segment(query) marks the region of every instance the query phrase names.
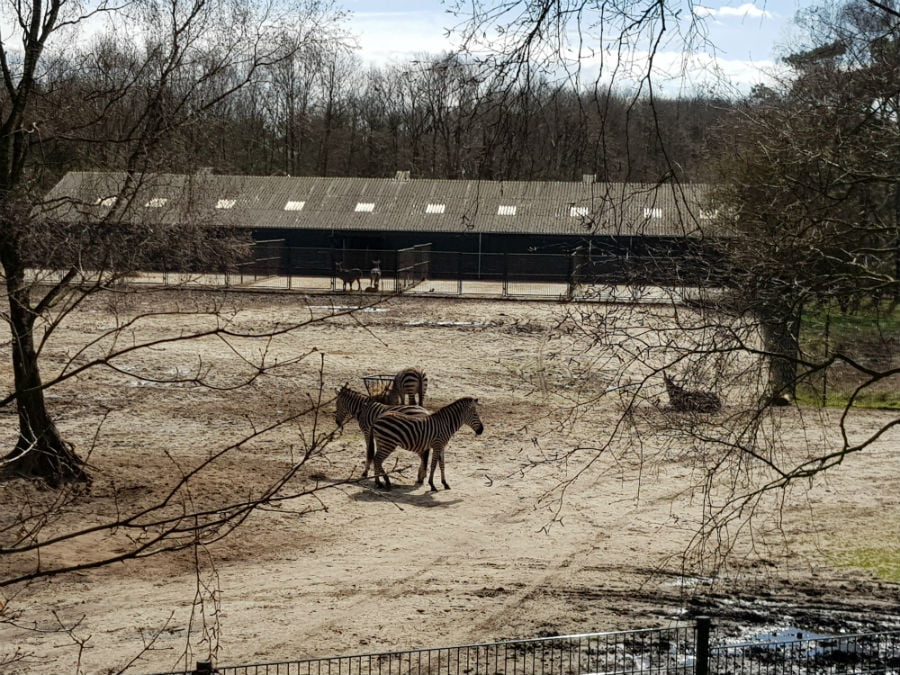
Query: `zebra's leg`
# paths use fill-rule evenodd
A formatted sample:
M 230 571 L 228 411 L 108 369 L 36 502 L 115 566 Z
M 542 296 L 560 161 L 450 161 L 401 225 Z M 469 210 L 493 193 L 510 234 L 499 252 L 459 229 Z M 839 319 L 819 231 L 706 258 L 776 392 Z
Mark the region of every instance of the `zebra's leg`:
M 450 487 L 446 480 L 445 475 L 445 466 L 444 451 L 444 447 L 442 447 L 439 454 L 439 463 L 441 475 L 441 481 L 445 489 L 449 491 Z
M 432 491 L 438 491 L 434 484 L 434 474 L 439 461 L 441 466 L 442 482 L 445 488 L 450 489 L 444 478 L 443 452 L 444 446 L 439 443 L 435 443 L 432 448 L 432 453 L 429 480 L 429 484 Z
M 426 447 L 420 456 L 420 465 L 417 476 L 416 485 L 423 485 L 428 468 L 428 463 L 430 447 Z
M 383 487 L 387 490 L 391 490 L 391 484 L 388 476 L 383 467 L 383 463 L 387 458 L 394 448 L 383 444 L 379 448 L 378 452 L 374 456 L 374 461 L 375 483 L 376 487 Z M 383 478 L 383 485 L 379 480 Z
M 362 478 L 367 478 L 368 476 L 369 470 L 375 456 L 375 444 L 374 435 L 371 429 L 366 433 L 366 458 L 364 470 L 362 474 Z

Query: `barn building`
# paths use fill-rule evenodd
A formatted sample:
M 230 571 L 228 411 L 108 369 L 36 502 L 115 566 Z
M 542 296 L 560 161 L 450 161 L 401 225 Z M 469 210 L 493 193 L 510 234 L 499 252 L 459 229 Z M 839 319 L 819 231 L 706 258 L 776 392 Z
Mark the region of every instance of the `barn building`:
M 334 251 L 345 264 L 366 264 L 368 259 L 417 246 L 426 246 L 436 254 L 457 254 L 456 259 L 434 254 L 430 274 L 488 273 L 498 265 L 499 256 L 516 256 L 515 269 L 534 271 L 537 266 L 553 277 L 571 274 L 571 257 L 578 256 L 583 270 L 590 266 L 621 270 L 623 261 L 653 261 L 656 274 L 666 275 L 665 265 L 687 269 L 705 242 L 704 185 L 606 183 L 589 176 L 574 182 L 453 180 L 412 179 L 406 171 L 389 178 L 357 178 L 217 175 L 207 172 L 189 175 L 128 176 L 124 173 L 74 172 L 67 174 L 46 197 L 55 218 L 100 220 L 128 201 L 121 217 L 171 223 L 187 217 L 213 219 L 249 231 L 256 242 L 264 242 L 270 259 L 274 249 L 292 274 L 322 266 L 319 251 Z M 467 261 L 463 272 L 458 254 L 466 254 Z

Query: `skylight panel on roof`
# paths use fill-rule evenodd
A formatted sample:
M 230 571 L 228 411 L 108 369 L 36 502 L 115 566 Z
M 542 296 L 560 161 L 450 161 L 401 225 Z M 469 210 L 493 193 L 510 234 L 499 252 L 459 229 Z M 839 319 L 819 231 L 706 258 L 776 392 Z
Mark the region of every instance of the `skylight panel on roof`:
M 113 196 L 112 197 L 98 198 L 95 203 L 96 204 L 105 207 L 111 207 L 115 205 L 117 201 L 117 197 Z
M 305 201 L 287 201 L 284 207 L 284 211 L 302 211 L 305 205 Z
M 499 205 L 498 208 L 497 215 L 506 216 L 515 216 L 517 208 L 515 205 Z
M 644 208 L 643 214 L 645 218 L 662 218 L 662 208 Z
M 365 203 L 361 202 L 356 204 L 355 211 L 359 213 L 370 213 L 374 211 L 375 205 L 374 203 Z
M 169 199 L 165 198 L 156 197 L 150 199 L 145 205 L 146 208 L 160 208 L 166 205 Z
M 232 209 L 236 203 L 236 199 L 219 199 L 216 204 L 215 209 Z
M 426 205 L 425 212 L 427 214 L 444 214 L 446 209 L 446 204 L 438 204 L 430 203 Z
M 583 218 L 589 216 L 589 208 L 585 206 L 571 206 L 569 213 L 570 217 L 576 217 Z

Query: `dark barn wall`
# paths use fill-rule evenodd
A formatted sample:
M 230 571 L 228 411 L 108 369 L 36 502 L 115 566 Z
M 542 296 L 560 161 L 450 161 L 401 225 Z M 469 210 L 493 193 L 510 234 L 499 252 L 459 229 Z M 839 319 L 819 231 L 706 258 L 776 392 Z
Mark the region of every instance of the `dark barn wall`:
M 284 240 L 283 273 L 320 276 L 333 274 L 335 262 L 367 271 L 377 259 L 386 275 L 396 270 L 398 250 L 426 244 L 431 244 L 428 274 L 429 278 L 498 279 L 546 281 L 571 280 L 583 281 L 598 280 L 616 283 L 669 283 L 675 280 L 703 282 L 715 276 L 717 255 L 713 249 L 691 238 L 549 235 L 372 231 L 340 231 L 277 229 L 262 229 L 251 232 L 256 241 Z
M 282 239 L 287 248 L 324 248 L 368 250 L 397 250 L 423 244 L 431 244 L 434 251 L 469 253 L 520 253 L 569 254 L 579 247 L 587 247 L 593 254 L 616 255 L 644 255 L 649 251 L 657 249 L 659 241 L 667 241 L 666 246 L 671 247 L 672 241 L 646 237 L 629 237 L 534 234 L 462 233 L 373 231 L 347 231 L 282 229 L 268 228 L 251 231 L 255 241 Z

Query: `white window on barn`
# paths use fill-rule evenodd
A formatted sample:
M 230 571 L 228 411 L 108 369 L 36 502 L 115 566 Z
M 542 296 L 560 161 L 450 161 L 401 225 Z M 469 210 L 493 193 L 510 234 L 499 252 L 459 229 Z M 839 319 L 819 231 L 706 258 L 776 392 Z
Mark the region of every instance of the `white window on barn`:
M 662 208 L 644 208 L 643 214 L 645 218 L 661 218 L 663 212 Z
M 168 200 L 169 199 L 157 197 L 155 198 L 151 198 L 145 205 L 146 208 L 161 208 L 167 204 Z
M 430 203 L 426 205 L 425 212 L 427 214 L 445 214 L 446 205 L 443 204 Z
M 714 219 L 718 217 L 718 209 L 706 210 L 708 209 L 700 209 L 699 214 L 699 218 L 702 220 L 710 220 Z
M 305 201 L 287 201 L 284 207 L 284 211 L 302 211 L 305 205 Z
M 369 213 L 373 212 L 375 207 L 375 203 L 365 203 L 361 202 L 356 204 L 355 212 L 360 213 Z
M 113 196 L 112 197 L 98 198 L 95 203 L 100 206 L 107 207 L 113 207 L 117 201 L 117 197 Z
M 570 217 L 586 218 L 589 214 L 589 208 L 585 206 L 571 206 L 569 213 Z
M 219 199 L 216 204 L 215 209 L 231 209 L 235 207 L 236 201 L 235 199 Z
M 498 208 L 497 215 L 506 216 L 515 216 L 517 208 L 515 205 L 499 205 Z

